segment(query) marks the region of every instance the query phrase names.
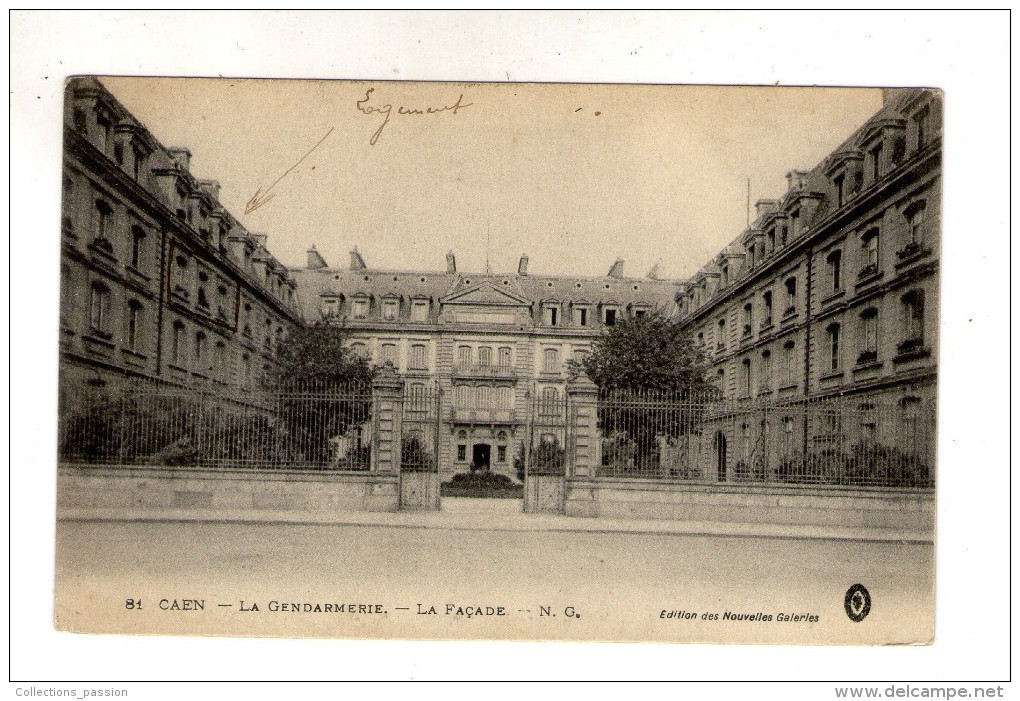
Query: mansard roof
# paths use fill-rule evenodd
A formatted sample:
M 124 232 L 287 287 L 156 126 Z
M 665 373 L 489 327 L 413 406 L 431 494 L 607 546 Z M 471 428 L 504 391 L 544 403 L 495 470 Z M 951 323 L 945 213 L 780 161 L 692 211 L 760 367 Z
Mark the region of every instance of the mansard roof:
M 330 268 L 298 268 L 290 270 L 298 285 L 298 298 L 306 318 L 315 318 L 319 311 L 319 299 L 323 294 L 351 296 L 353 289 L 380 298 L 388 294 L 398 294 L 407 297 L 426 297 L 446 302 L 469 299 L 467 292 L 489 290 L 488 294 L 502 294 L 509 303 L 531 305 L 550 300 L 569 303 L 597 304 L 606 303 L 618 304 L 647 303 L 651 305 L 673 304 L 678 282 L 645 278 L 618 278 L 606 276 L 557 276 L 484 273 Z

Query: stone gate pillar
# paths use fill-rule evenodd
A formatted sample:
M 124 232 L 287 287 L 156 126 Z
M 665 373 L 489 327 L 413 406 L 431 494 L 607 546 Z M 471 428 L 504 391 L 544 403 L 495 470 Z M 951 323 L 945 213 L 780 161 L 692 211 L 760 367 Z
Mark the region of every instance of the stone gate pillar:
M 566 389 L 568 398 L 571 444 L 568 448 L 568 477 L 595 477 L 598 454 L 599 431 L 597 421 L 597 387 L 586 375 L 582 374 L 568 383 Z
M 403 390 L 403 381 L 399 376 L 391 363 L 387 363 L 378 372 L 372 383 L 373 421 L 373 445 L 371 455 L 371 470 L 375 472 L 392 473 L 399 473 L 400 449 L 400 424 L 402 412 Z

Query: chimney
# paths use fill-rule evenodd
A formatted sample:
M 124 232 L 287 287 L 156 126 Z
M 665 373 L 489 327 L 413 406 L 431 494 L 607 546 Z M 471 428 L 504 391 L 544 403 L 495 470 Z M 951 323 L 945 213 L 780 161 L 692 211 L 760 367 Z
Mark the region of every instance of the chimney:
M 190 162 L 192 154 L 191 154 L 190 150 L 184 147 L 168 147 L 168 153 L 176 165 L 181 169 L 185 171 L 190 171 Z
M 526 254 L 522 254 L 519 261 L 518 270 L 518 275 L 525 276 L 527 275 L 528 263 L 529 259 Z
M 212 197 L 213 199 L 218 201 L 221 188 L 219 181 L 215 180 L 198 180 L 198 184 L 201 189 Z
M 624 260 L 618 257 L 610 269 L 608 273 L 608 277 L 618 278 L 622 278 L 624 274 Z
M 363 270 L 367 268 L 364 259 L 358 251 L 356 245 L 350 252 L 350 270 Z
M 807 171 L 792 170 L 787 173 L 786 177 L 788 181 L 788 190 L 791 192 L 802 192 L 806 187 L 806 182 L 808 174 Z
M 778 210 L 779 200 L 761 199 L 755 202 L 755 218 L 759 219 L 766 214 Z
M 451 249 L 446 255 L 447 273 L 456 273 L 456 263 L 454 254 Z
M 327 263 L 321 255 L 316 249 L 314 243 L 311 248 L 307 252 L 307 269 L 322 269 L 328 267 Z

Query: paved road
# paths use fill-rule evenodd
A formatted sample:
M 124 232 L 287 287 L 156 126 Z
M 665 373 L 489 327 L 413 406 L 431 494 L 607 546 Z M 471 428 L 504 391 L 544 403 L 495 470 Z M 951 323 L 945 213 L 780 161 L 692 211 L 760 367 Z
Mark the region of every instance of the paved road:
M 932 632 L 934 550 L 932 545 L 685 535 L 427 529 L 385 526 L 67 521 L 57 524 L 57 612 L 59 628 L 108 632 L 215 633 L 371 637 L 697 640 L 702 641 L 875 643 L 929 640 Z M 851 622 L 844 610 L 844 592 L 859 581 L 873 597 L 870 613 L 861 623 Z M 725 620 L 725 612 L 763 615 L 751 621 Z M 694 612 L 695 618 L 662 618 L 663 611 Z M 298 604 L 298 611 L 270 610 L 274 602 Z M 808 614 L 803 621 L 779 621 L 780 614 Z M 142 599 L 142 609 L 126 610 L 126 599 Z M 202 610 L 187 611 L 188 601 L 202 601 Z

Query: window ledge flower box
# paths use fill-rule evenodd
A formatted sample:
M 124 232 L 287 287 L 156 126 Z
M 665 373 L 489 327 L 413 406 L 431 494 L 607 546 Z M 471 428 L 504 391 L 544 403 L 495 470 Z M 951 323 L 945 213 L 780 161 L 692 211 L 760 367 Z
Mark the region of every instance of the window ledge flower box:
M 857 365 L 859 366 L 873 364 L 877 361 L 877 351 L 865 351 L 860 353 L 857 359 Z

